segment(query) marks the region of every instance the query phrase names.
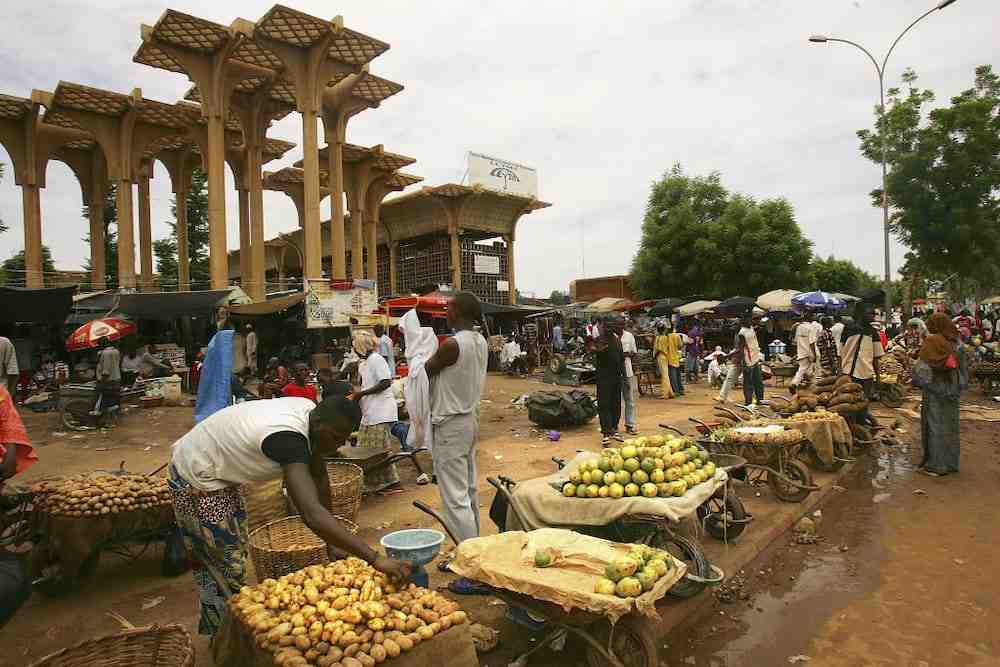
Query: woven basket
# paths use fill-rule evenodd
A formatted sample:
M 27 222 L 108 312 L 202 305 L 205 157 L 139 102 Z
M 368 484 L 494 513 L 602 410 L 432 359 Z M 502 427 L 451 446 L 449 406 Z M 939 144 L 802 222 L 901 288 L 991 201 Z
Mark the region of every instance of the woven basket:
M 283 478 L 280 477 L 272 481 L 242 486 L 240 490 L 246 508 L 248 519 L 248 531 L 252 532 L 259 527 L 270 522 L 290 515 L 283 490 Z
M 164 625 L 129 629 L 120 633 L 87 640 L 44 657 L 30 665 L 30 667 L 141 667 L 190 667 L 194 665 L 195 652 L 189 633 L 181 625 Z
M 252 531 L 249 536 L 249 552 L 255 568 L 258 582 L 268 578 L 276 579 L 311 565 L 323 565 L 330 561 L 326 543 L 306 526 L 299 516 L 291 516 L 269 522 Z M 358 527 L 354 522 L 342 517 L 335 517 L 353 534 L 357 534 Z
M 334 516 L 355 522 L 360 507 L 364 477 L 362 468 L 354 464 L 339 462 L 327 462 L 326 467 L 329 481 L 331 502 L 328 508 Z

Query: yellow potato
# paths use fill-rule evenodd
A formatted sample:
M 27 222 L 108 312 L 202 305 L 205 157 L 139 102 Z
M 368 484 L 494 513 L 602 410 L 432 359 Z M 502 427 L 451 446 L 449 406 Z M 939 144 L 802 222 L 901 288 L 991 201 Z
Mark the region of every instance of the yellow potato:
M 400 654 L 401 648 L 399 644 L 394 640 L 390 639 L 386 639 L 382 645 L 388 658 L 396 657 Z M 373 655 L 374 658 L 374 652 Z

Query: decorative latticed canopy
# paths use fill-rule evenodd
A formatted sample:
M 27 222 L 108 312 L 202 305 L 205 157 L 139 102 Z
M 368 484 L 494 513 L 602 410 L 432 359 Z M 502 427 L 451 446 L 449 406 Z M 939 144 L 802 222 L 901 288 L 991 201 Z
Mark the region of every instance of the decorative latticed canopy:
M 32 102 L 28 99 L 0 94 L 0 118 L 11 120 L 16 120 L 22 117 L 31 110 Z

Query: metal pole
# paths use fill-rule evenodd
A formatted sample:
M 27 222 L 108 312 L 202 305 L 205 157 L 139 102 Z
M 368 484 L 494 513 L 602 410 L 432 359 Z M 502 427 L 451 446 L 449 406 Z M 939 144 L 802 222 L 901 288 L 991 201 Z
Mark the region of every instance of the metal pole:
M 891 303 L 891 277 L 889 208 L 887 192 L 887 142 L 886 113 L 884 97 L 884 70 L 880 69 L 879 73 L 881 130 L 882 137 L 881 148 L 882 194 L 884 245 L 884 289 L 885 293 L 884 302 L 884 312 L 885 324 L 887 327 L 890 321 Z
M 910 23 L 894 40 L 883 58 L 881 65 L 869 51 L 859 44 L 849 40 L 818 35 L 810 37 L 810 41 L 815 43 L 838 42 L 845 43 L 855 47 L 864 52 L 874 65 L 878 76 L 880 92 L 880 113 L 882 188 L 883 227 L 884 241 L 884 268 L 885 272 L 884 285 L 885 296 L 884 303 L 884 315 L 887 319 L 891 310 L 891 273 L 889 240 L 889 209 L 887 191 L 887 157 L 886 116 L 884 94 L 884 79 L 887 62 L 894 49 L 905 34 L 926 17 L 953 4 L 957 0 L 941 0 L 936 6 L 926 11 Z

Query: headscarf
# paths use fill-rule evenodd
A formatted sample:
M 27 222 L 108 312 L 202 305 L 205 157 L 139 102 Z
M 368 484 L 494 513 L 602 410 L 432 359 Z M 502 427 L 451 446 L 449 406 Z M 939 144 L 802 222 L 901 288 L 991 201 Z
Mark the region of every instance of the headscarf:
M 959 340 L 959 332 L 954 322 L 945 313 L 935 313 L 927 320 L 927 327 L 930 334 L 924 341 L 919 353 L 919 358 L 934 369 L 944 369 L 947 359 L 955 350 L 955 346 Z
M 352 332 L 352 344 L 356 352 L 363 358 L 367 358 L 378 346 L 377 340 L 372 332 L 365 330 L 356 330 Z

